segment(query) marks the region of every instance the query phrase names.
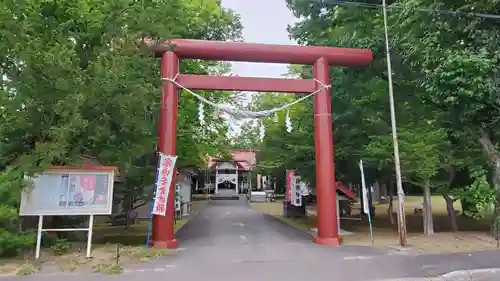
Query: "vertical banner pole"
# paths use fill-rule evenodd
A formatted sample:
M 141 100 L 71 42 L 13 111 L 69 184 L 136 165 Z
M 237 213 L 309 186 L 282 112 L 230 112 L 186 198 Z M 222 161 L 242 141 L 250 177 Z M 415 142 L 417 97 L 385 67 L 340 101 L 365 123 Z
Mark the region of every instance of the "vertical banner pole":
M 371 215 L 369 211 L 368 213 L 369 226 L 370 230 L 370 236 L 372 244 L 374 244 L 373 228 L 372 227 Z
M 154 186 L 152 203 L 150 213 L 148 227 L 147 239 L 146 244 L 146 248 L 148 248 L 152 229 L 152 224 L 153 214 L 152 214 L 155 203 L 157 182 L 158 181 L 159 171 L 161 161 L 161 157 L 158 153 L 157 158 L 157 172 L 156 174 Z
M 363 164 L 362 160 L 360 160 L 359 165 L 360 170 L 361 174 L 362 191 L 363 201 L 363 210 L 366 215 L 367 213 L 369 223 L 370 235 L 372 244 L 374 243 L 373 228 L 372 229 L 371 212 L 369 203 L 368 192 L 365 180 Z
M 38 220 L 37 237 L 35 253 L 35 259 L 38 259 L 40 255 L 41 241 L 43 221 L 43 217 L 44 216 L 40 215 Z
M 88 236 L 87 244 L 86 257 L 89 258 L 91 257 L 91 251 L 92 239 L 93 231 L 94 215 L 90 215 L 89 221 Z

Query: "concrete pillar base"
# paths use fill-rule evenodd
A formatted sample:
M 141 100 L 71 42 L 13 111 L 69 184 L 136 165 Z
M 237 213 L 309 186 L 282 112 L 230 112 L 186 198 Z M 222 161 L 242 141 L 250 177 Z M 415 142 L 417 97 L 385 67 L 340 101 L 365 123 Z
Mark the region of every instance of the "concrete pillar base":
M 343 240 L 341 236 L 337 236 L 339 237 L 329 238 L 315 237 L 314 240 L 315 243 L 334 247 L 342 245 Z
M 168 241 L 150 241 L 149 244 L 150 247 L 161 248 L 173 249 L 177 249 L 178 247 L 178 241 L 175 239 Z

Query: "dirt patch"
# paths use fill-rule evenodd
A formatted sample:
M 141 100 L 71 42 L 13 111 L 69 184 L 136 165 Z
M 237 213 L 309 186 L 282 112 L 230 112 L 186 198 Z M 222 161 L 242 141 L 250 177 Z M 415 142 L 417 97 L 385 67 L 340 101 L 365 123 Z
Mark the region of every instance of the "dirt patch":
M 131 264 L 141 263 L 160 258 L 166 256 L 170 253 L 168 249 L 147 248 L 144 246 L 126 246 L 108 245 L 97 245 L 92 252 L 92 258 L 86 258 L 84 252 L 73 248 L 70 252 L 60 255 L 55 255 L 48 249 L 43 251 L 39 260 L 33 260 L 33 256 L 27 256 L 23 259 L 11 260 L 3 260 L 0 264 L 0 274 L 5 276 L 14 275 L 29 275 L 41 271 L 49 273 L 58 272 L 89 271 L 107 274 L 118 274 L 122 272 L 124 267 Z

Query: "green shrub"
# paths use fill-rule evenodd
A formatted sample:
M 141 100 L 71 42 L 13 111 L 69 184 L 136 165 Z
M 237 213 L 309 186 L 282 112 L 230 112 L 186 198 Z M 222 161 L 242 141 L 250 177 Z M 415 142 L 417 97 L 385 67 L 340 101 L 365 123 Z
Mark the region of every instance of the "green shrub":
M 10 257 L 15 256 L 29 249 L 32 249 L 35 243 L 35 234 L 19 234 L 10 232 L 5 229 L 0 228 L 0 257 Z
M 10 257 L 15 256 L 33 247 L 35 242 L 35 235 L 30 233 L 19 233 L 17 229 L 18 216 L 17 209 L 4 205 L 0 205 L 0 257 Z
M 68 252 L 71 248 L 71 243 L 70 243 L 65 239 L 57 239 L 55 242 L 55 244 L 51 246 L 51 248 L 55 255 L 62 255 Z

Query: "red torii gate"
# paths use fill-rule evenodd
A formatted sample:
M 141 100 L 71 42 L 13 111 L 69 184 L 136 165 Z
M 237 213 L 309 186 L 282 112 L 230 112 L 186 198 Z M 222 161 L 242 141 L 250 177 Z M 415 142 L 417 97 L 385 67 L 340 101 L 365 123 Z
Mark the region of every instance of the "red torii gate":
M 314 95 L 314 121 L 318 231 L 315 243 L 337 246 L 343 242 L 338 233 L 336 206 L 336 193 L 332 130 L 330 89 L 324 86 L 330 84 L 328 66 L 351 66 L 356 67 L 368 65 L 372 59 L 372 52 L 368 49 L 355 49 L 331 47 L 295 46 L 232 42 L 175 39 L 162 44 L 154 45 L 153 49 L 157 57 L 161 57 L 161 77 L 163 81 L 159 121 L 159 137 L 158 146 L 159 152 L 169 155 L 176 155 L 176 127 L 178 96 L 178 88 L 173 82 L 164 79 L 174 79 L 188 89 L 248 91 L 295 93 L 310 93 L 321 90 Z M 291 79 L 235 77 L 179 74 L 179 58 L 225 61 L 235 61 L 313 65 L 315 79 Z M 168 196 L 166 216 L 153 216 L 152 246 L 163 248 L 177 248 L 178 244 L 174 236 L 174 196 Z M 175 177 L 170 186 L 170 195 L 175 193 Z

